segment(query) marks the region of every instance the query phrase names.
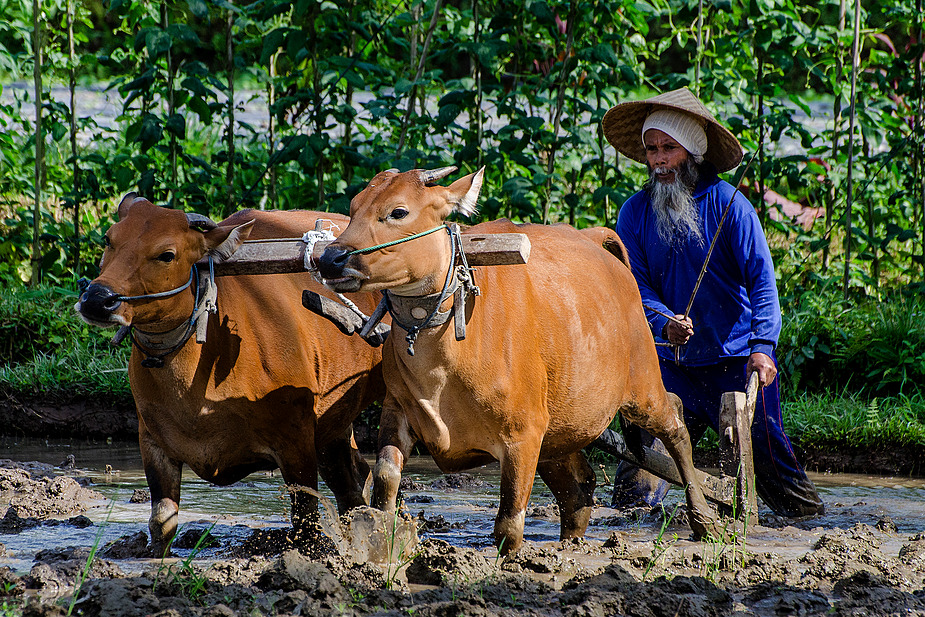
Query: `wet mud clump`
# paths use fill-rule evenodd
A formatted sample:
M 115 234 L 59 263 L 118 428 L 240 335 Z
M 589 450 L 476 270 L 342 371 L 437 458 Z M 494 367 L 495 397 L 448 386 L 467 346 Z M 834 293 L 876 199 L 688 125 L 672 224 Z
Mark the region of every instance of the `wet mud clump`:
M 44 548 L 33 555 L 28 566 L 0 567 L 0 597 L 5 615 L 176 616 L 334 615 L 433 616 L 465 615 L 697 617 L 737 615 L 925 615 L 925 535 L 903 532 L 903 523 L 827 525 L 825 519 L 799 521 L 799 526 L 755 524 L 735 537 L 731 544 L 692 541 L 689 529 L 657 513 L 621 512 L 598 507 L 591 524 L 606 531 L 607 540 L 575 539 L 558 542 L 526 542 L 520 551 L 502 558 L 488 540 L 480 546 L 457 546 L 430 536 L 428 522 L 438 519 L 406 510 L 396 515 L 363 507 L 339 518 L 327 503 L 315 538 L 295 537 L 285 528 L 253 528 L 247 538 L 224 536 L 219 527 L 198 524 L 181 529 L 169 556 L 150 556 L 144 530 L 100 544 Z M 100 526 L 82 514 L 101 497 L 67 470 L 11 467 L 0 470 L 0 487 L 8 510 L 0 525 L 0 539 L 16 534 L 14 520 L 31 520 L 40 525 Z M 527 519 L 542 520 L 553 514 L 548 504 L 532 504 Z M 23 564 L 22 555 L 0 555 L 0 562 Z M 472 479 L 456 478 L 451 483 L 463 485 Z

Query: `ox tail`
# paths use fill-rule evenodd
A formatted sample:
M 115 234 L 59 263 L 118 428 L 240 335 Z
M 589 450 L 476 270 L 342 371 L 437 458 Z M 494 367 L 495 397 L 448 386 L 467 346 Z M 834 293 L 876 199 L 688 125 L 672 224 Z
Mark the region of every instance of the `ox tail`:
M 604 227 L 594 227 L 581 230 L 586 236 L 612 254 L 628 268 L 630 268 L 630 262 L 628 253 L 626 248 L 622 241 L 614 230 Z

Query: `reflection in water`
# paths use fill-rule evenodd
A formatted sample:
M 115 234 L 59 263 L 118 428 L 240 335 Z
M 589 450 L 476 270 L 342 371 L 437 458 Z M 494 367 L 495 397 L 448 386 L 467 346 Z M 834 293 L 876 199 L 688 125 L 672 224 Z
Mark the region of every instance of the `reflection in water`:
M 35 552 L 50 547 L 92 546 L 101 532 L 100 545 L 125 535 L 147 530 L 150 503 L 130 503 L 134 490 L 147 488 L 136 443 L 71 442 L 7 439 L 0 442 L 0 457 L 17 461 L 36 461 L 57 465 L 73 454 L 80 473 L 92 479 L 91 487 L 107 497 L 85 513 L 96 525 L 81 530 L 68 525 L 39 527 L 16 534 L 0 535 L 0 541 L 8 550 L 0 563 L 21 572 L 30 569 Z M 412 458 L 402 476 L 415 483 L 403 491 L 404 504 L 411 516 L 421 515 L 427 523 L 422 535 L 443 539 L 453 544 L 474 547 L 489 547 L 501 480 L 497 463 L 470 472 L 476 480 L 461 488 L 432 488 L 431 483 L 442 476 L 428 456 Z M 903 536 L 925 532 L 925 479 L 871 477 L 842 474 L 811 474 L 827 507 L 826 515 L 801 521 L 780 521 L 775 527 L 790 523 L 802 530 L 848 528 L 859 521 L 873 526 L 889 516 Z M 278 472 L 254 474 L 229 487 L 213 487 L 185 469 L 181 491 L 180 522 L 182 526 L 207 527 L 214 524 L 213 534 L 223 539 L 226 546 L 246 537 L 255 526 L 288 527 L 289 500 Z M 553 509 L 545 507 L 554 502 L 546 486 L 537 477 L 528 511 L 524 538 L 535 543 L 558 540 L 559 525 Z M 602 505 L 595 509 L 587 537 L 603 542 L 617 528 L 633 539 L 649 539 L 660 530 L 657 521 L 625 522 L 617 527 L 607 525 L 618 512 Z M 749 535 L 749 541 L 774 544 L 787 540 L 787 530 L 766 529 Z M 665 502 L 669 510 L 684 498 L 681 490 L 673 488 Z M 605 504 L 609 497 L 608 487 L 598 487 L 597 500 Z M 685 526 L 673 526 L 673 531 L 683 538 L 689 533 Z M 321 493 L 333 498 L 322 483 Z M 770 514 L 762 507 L 761 515 Z

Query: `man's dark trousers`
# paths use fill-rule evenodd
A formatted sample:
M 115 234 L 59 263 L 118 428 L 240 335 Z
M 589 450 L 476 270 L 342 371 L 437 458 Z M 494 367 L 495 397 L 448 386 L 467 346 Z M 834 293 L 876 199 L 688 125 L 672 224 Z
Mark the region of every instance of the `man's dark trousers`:
M 795 456 L 790 442 L 783 430 L 779 394 L 778 378 L 771 385 L 759 390 L 752 432 L 753 449 L 758 495 L 771 510 L 782 516 L 795 517 L 822 513 L 823 505 L 812 482 L 808 478 Z M 718 418 L 723 392 L 743 391 L 746 383 L 747 358 L 728 358 L 716 364 L 702 367 L 685 367 L 676 365 L 673 361 L 660 358 L 661 373 L 666 389 L 680 397 L 684 408 L 684 418 L 693 444 L 697 443 L 709 426 L 718 433 Z M 668 490 L 668 483 L 624 461 L 617 468 L 612 502 L 615 507 L 626 507 L 645 504 L 653 506 L 661 502 Z M 668 452 L 660 442 L 641 430 L 644 443 L 662 452 Z

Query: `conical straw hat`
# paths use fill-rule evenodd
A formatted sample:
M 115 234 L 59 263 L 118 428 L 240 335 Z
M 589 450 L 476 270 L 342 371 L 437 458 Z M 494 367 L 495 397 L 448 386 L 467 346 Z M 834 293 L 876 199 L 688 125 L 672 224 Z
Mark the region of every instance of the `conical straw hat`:
M 647 116 L 657 109 L 666 108 L 688 113 L 704 120 L 708 146 L 703 158 L 714 164 L 719 172 L 725 172 L 735 168 L 742 161 L 744 153 L 741 145 L 734 135 L 719 123 L 701 102 L 687 88 L 683 87 L 642 101 L 623 102 L 613 107 L 606 113 L 602 121 L 602 127 L 606 138 L 620 153 L 638 162 L 646 163 L 645 151 L 642 142 L 642 127 Z

